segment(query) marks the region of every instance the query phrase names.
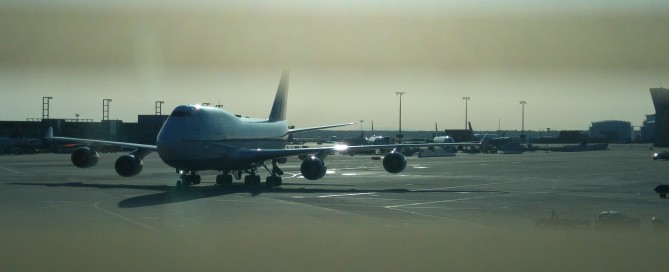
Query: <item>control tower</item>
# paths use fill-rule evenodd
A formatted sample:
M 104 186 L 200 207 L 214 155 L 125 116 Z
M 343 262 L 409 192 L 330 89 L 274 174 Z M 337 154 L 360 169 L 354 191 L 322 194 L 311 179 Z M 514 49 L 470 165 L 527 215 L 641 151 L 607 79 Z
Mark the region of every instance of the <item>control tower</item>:
M 650 91 L 656 113 L 655 118 L 655 133 L 654 146 L 659 147 L 669 147 L 669 89 L 661 88 L 650 88 Z

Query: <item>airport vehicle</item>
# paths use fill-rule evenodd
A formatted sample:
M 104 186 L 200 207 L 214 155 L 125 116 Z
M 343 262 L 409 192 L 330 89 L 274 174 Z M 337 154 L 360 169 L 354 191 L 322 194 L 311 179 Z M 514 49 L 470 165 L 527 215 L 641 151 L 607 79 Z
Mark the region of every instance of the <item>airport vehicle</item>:
M 143 167 L 142 158 L 153 152 L 157 152 L 163 162 L 175 168 L 180 177 L 176 185 L 178 190 L 184 190 L 201 181 L 198 171 L 213 170 L 222 172 L 216 178 L 216 184 L 229 185 L 235 179 L 240 180 L 243 173 L 247 173 L 243 181 L 248 185 L 258 185 L 261 181 L 256 169 L 264 168 L 270 173 L 265 182 L 268 187 L 282 186 L 281 176 L 284 172 L 276 165 L 286 163 L 288 157 L 303 155 L 300 171 L 305 179 L 316 180 L 325 176 L 327 167 L 324 161 L 326 156 L 337 151 L 350 151 L 385 148 L 392 150 L 383 157 L 383 168 L 390 173 L 399 173 L 405 169 L 407 162 L 400 149 L 424 146 L 465 145 L 478 145 L 470 143 L 448 143 L 368 145 L 351 146 L 339 145 L 332 147 L 304 148 L 286 149 L 287 139 L 294 133 L 350 125 L 355 123 L 347 123 L 295 129 L 289 126 L 285 118 L 286 112 L 288 84 L 288 75 L 285 71 L 281 78 L 268 120 L 236 116 L 220 108 L 197 105 L 182 105 L 176 107 L 160 129 L 155 146 L 131 143 L 61 137 L 55 137 L 50 127 L 46 139 L 109 145 L 135 149 L 129 154 L 121 156 L 115 161 L 115 170 L 120 176 L 129 177 L 139 174 Z M 86 168 L 94 166 L 99 160 L 98 152 L 90 147 L 82 147 L 75 150 L 71 156 L 72 163 L 77 167 Z
M 665 160 L 669 160 L 669 152 L 667 151 L 663 151 L 661 152 L 657 152 L 653 154 L 652 159 L 655 160 L 661 159 Z
M 638 230 L 640 227 L 640 220 L 637 218 L 630 218 L 618 211 L 603 211 L 596 216 L 594 227 L 595 225 L 595 230 Z

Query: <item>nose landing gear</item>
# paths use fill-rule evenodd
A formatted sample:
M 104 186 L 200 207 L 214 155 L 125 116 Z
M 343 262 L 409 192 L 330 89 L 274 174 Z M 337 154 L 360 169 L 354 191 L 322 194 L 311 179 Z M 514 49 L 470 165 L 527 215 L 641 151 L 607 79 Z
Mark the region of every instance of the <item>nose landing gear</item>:
M 190 174 L 182 173 L 179 180 L 177 181 L 176 186 L 177 191 L 186 191 L 189 189 L 190 185 L 195 185 L 200 184 L 201 180 L 201 178 L 195 171 L 191 171 Z

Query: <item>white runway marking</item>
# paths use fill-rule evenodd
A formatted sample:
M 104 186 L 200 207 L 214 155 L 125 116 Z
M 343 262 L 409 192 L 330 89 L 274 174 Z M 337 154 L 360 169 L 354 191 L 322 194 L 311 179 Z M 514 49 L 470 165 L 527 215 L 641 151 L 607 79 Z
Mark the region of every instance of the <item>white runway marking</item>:
M 526 194 L 517 193 L 515 194 L 504 194 L 488 196 L 471 197 L 455 199 L 442 200 L 438 201 L 421 202 L 405 204 L 398 205 L 384 206 L 386 208 L 392 209 L 396 209 L 402 207 L 416 206 L 430 204 L 441 203 L 454 202 L 471 200 L 476 199 L 494 198 L 499 197 L 508 197 L 521 195 L 525 195 Z M 540 194 L 549 193 L 547 192 L 534 192 L 530 193 L 527 194 Z
M 4 166 L 0 165 L 0 169 L 7 170 L 5 171 L 11 172 L 17 174 L 21 173 L 10 168 L 8 168 Z
M 339 197 L 346 196 L 368 195 L 377 194 L 375 193 L 352 193 L 350 194 L 345 194 L 329 195 L 317 196 L 320 198 Z
M 523 181 L 512 181 L 504 182 L 486 183 L 474 184 L 464 185 L 454 186 L 444 187 L 432 188 L 420 189 L 410 190 L 415 192 L 422 191 L 442 190 L 447 189 L 461 188 L 472 187 L 477 187 L 490 185 L 509 184 L 516 183 L 529 182 L 525 180 L 521 180 Z
M 453 199 L 443 200 L 437 201 L 423 202 L 404 204 L 399 205 L 385 206 L 385 208 L 394 209 L 402 207 L 415 206 L 422 205 L 439 203 L 454 202 L 470 200 L 475 199 L 494 198 L 495 197 L 505 197 L 518 195 L 520 194 L 508 194 L 506 195 L 484 196 Z
M 132 223 L 147 229 L 154 231 L 159 232 L 159 230 L 149 226 L 136 221 L 129 218 L 116 213 L 112 212 L 100 207 L 99 204 L 103 202 L 104 201 L 99 201 L 94 204 L 95 208 L 103 212 L 121 219 Z

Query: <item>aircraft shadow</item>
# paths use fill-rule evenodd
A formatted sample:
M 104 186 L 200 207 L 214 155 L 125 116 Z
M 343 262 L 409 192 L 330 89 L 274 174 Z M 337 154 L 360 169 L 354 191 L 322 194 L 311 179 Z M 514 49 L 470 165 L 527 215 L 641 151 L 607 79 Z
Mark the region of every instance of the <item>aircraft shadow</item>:
M 317 188 L 268 188 L 264 186 L 257 186 L 251 187 L 241 184 L 234 184 L 230 186 L 209 185 L 207 186 L 192 186 L 186 191 L 176 191 L 175 186 L 159 185 L 134 185 L 120 184 L 116 185 L 104 184 L 90 184 L 79 182 L 71 182 L 67 183 L 8 183 L 14 185 L 57 187 L 93 188 L 106 189 L 124 189 L 153 190 L 161 192 L 132 197 L 122 200 L 118 204 L 118 208 L 136 208 L 163 205 L 232 194 L 247 193 L 254 197 L 262 194 L 281 193 L 324 194 L 336 194 L 340 193 L 347 194 L 374 193 L 501 193 L 501 191 L 489 190 L 428 190 L 414 191 L 406 189 L 382 189 L 378 190 L 366 189 L 355 189 L 351 188 L 347 189 Z M 284 185 L 304 185 L 297 183 L 284 183 Z M 320 185 L 329 187 L 332 185 Z

